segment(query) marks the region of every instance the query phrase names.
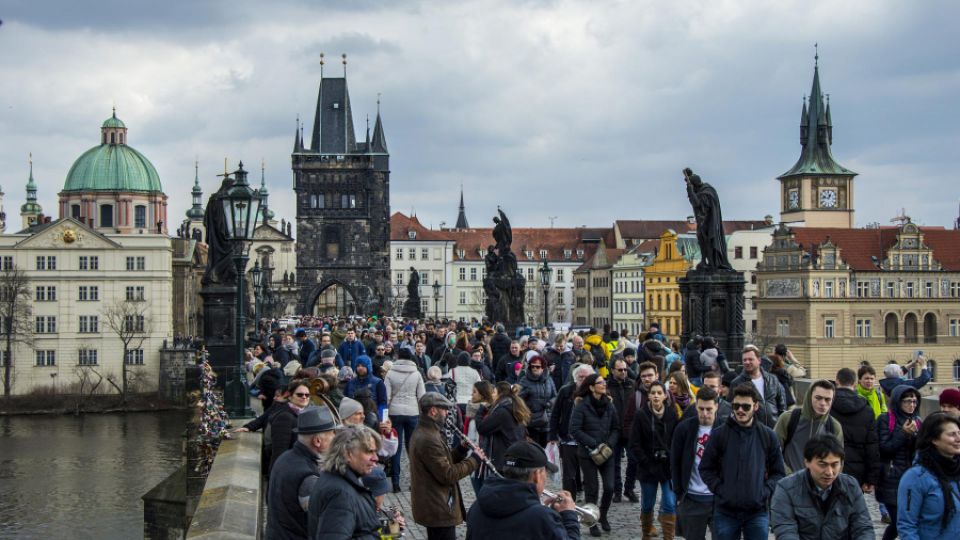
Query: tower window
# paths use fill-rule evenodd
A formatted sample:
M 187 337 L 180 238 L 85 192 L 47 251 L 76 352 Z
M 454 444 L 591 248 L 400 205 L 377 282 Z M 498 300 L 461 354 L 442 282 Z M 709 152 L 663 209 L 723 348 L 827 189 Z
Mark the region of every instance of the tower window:
M 113 206 L 114 205 L 110 205 L 100 205 L 100 221 L 101 227 L 114 227 Z
M 111 133 L 110 136 L 110 144 L 115 144 L 115 133 Z
M 135 227 L 140 228 L 146 227 L 146 206 L 138 205 L 134 207 L 135 213 Z

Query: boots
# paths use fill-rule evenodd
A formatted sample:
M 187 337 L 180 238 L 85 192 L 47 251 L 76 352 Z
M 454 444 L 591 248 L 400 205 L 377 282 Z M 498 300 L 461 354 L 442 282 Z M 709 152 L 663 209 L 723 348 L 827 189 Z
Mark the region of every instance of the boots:
M 654 517 L 654 513 L 641 513 L 641 518 L 642 540 L 651 540 L 655 536 Z
M 598 522 L 604 532 L 609 532 L 612 530 L 607 518 L 608 512 L 608 508 L 601 508 L 600 513 L 599 521 Z
M 676 527 L 676 515 L 660 515 L 659 520 L 661 525 L 661 529 L 663 540 L 674 540 Z
M 590 536 L 595 537 L 601 537 L 601 533 L 600 526 L 595 524 L 596 525 L 592 525 L 589 529 Z

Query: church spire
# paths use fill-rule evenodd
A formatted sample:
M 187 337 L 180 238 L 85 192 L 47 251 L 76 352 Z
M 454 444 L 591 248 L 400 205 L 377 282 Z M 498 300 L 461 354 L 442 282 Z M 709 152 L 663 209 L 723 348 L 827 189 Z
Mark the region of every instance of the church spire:
M 39 217 L 42 212 L 42 208 L 37 201 L 37 185 L 34 179 L 33 170 L 32 153 L 29 154 L 29 174 L 28 181 L 26 185 L 26 201 L 21 207 L 21 216 L 23 220 L 23 227 L 27 228 L 39 223 Z
M 202 221 L 204 217 L 204 210 L 202 204 L 202 189 L 199 183 L 198 168 L 198 161 L 195 161 L 195 180 L 194 185 L 191 191 L 192 199 L 192 207 L 186 211 L 186 215 L 190 221 Z
M 465 213 L 465 206 L 464 201 L 463 188 L 461 184 L 460 202 L 459 207 L 459 211 L 455 229 L 468 229 L 469 227 Z
M 269 209 L 268 202 L 269 192 L 265 182 L 265 162 L 262 158 L 261 163 L 261 184 L 258 192 L 261 199 L 261 214 L 263 219 L 263 223 L 265 224 L 272 220 L 275 215 L 273 211 Z
M 303 149 L 303 145 L 301 137 L 301 128 L 300 124 L 299 115 L 297 115 L 296 123 L 294 148 L 293 149 L 294 153 L 301 151 Z

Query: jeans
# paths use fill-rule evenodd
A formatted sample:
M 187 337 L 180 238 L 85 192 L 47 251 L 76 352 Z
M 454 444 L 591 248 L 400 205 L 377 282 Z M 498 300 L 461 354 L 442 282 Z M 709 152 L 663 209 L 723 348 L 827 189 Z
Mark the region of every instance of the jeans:
M 582 481 L 578 458 L 576 454 L 578 446 L 562 444 L 559 447 L 561 462 L 562 484 L 562 488 L 570 493 L 575 497 L 578 492 L 582 491 Z
M 647 482 L 641 481 L 641 512 L 646 514 L 653 513 L 656 501 L 657 489 L 661 488 L 661 498 L 660 515 L 672 515 L 676 514 L 676 498 L 669 481 L 655 482 Z
M 897 520 L 897 506 L 890 505 L 886 505 L 886 508 L 889 514 L 891 521 L 887 526 L 882 536 L 882 540 L 892 540 L 898 537 Z
M 609 459 L 601 465 L 597 466 L 590 457 L 584 458 L 579 459 L 581 468 L 583 472 L 583 480 L 586 503 L 597 504 L 599 492 L 598 475 L 599 474 L 603 489 L 602 496 L 599 501 L 600 508 L 604 510 L 610 507 L 613 495 L 614 481 L 614 459 Z
M 635 488 L 637 468 L 637 462 L 635 456 L 629 446 L 629 438 L 621 438 L 618 442 L 614 450 L 613 459 L 616 459 L 615 472 L 615 493 L 633 492 Z M 625 453 L 627 462 L 625 474 L 623 476 L 623 481 L 621 481 L 621 456 Z
M 714 536 L 712 521 L 714 503 L 711 496 L 702 497 L 687 495 L 680 502 L 678 507 L 677 532 L 687 540 L 705 540 L 708 526 Z
M 713 527 L 715 540 L 739 540 L 742 534 L 743 540 L 767 540 L 769 536 L 769 514 L 765 511 L 761 511 L 751 514 L 731 515 L 716 509 L 713 517 L 714 523 Z
M 418 423 L 418 416 L 411 416 L 398 415 L 389 417 L 398 435 L 398 448 L 396 453 L 391 458 L 391 473 L 393 486 L 398 487 L 400 482 L 401 458 L 401 453 L 405 445 L 408 445 L 413 432 Z

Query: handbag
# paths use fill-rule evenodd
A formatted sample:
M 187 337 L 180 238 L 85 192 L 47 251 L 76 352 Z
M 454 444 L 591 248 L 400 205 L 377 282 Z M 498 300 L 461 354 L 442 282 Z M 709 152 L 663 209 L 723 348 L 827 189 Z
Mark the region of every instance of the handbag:
M 603 465 L 613 454 L 613 450 L 605 443 L 601 443 L 599 446 L 590 452 L 590 457 L 597 466 Z

